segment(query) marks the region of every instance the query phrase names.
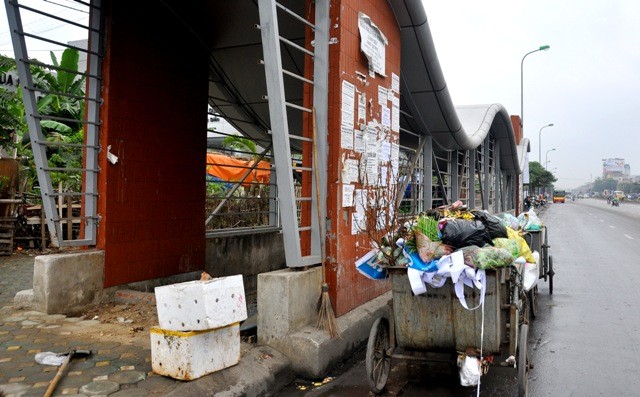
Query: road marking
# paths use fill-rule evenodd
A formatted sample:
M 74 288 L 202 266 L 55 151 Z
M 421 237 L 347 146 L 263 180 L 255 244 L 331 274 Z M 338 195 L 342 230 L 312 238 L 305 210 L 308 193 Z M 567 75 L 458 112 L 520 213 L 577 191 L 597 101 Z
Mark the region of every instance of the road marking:
M 615 226 L 611 225 L 609 225 L 610 228 L 615 229 Z
M 628 239 L 633 240 L 634 238 L 626 234 L 622 234 Z

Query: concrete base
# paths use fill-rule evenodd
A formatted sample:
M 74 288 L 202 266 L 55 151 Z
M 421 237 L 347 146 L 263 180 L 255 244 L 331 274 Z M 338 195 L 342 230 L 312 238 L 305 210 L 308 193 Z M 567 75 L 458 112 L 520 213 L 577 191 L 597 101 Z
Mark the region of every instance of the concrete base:
M 347 357 L 368 339 L 371 327 L 376 319 L 382 317 L 389 318 L 390 302 L 392 298 L 392 293 L 388 292 L 360 306 L 335 320 L 340 331 L 340 338 L 330 339 L 326 331 L 317 329 L 311 325 L 305 326 L 297 332 L 290 334 L 286 338 L 272 339 L 269 344 L 289 358 L 293 369 L 296 374 L 310 379 L 321 379 L 332 369 Z M 260 328 L 257 329 L 260 335 Z
M 14 309 L 34 309 L 34 293 L 33 289 L 24 290 L 20 291 L 15 295 L 14 300 Z
M 96 250 L 79 252 L 36 256 L 34 264 L 34 276 L 33 283 L 35 310 L 50 314 L 61 314 L 72 315 L 79 314 L 85 309 L 100 302 L 103 285 L 104 263 L 104 252 Z
M 258 343 L 271 345 L 271 341 L 280 339 L 298 331 L 305 326 L 312 323 L 316 317 L 317 304 L 321 293 L 322 271 L 321 267 L 316 267 L 306 270 L 286 269 L 260 274 L 258 278 Z

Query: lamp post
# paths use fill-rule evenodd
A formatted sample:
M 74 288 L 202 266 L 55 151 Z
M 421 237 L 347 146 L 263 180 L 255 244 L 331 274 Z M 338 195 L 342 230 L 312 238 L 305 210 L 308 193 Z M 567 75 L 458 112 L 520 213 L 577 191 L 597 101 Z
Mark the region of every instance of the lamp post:
M 549 49 L 551 47 L 548 45 L 544 45 L 542 46 L 541 46 L 537 49 L 529 52 L 525 54 L 522 58 L 521 63 L 521 107 L 520 120 L 522 133 L 524 133 L 523 102 L 523 67 L 525 58 L 529 55 L 536 52 L 541 51 L 545 51 Z
M 552 123 L 549 124 L 544 126 L 540 128 L 539 133 L 539 162 L 541 165 L 541 135 L 542 129 L 549 127 L 551 127 L 555 125 Z
M 556 149 L 557 148 L 553 148 L 551 149 L 546 152 L 545 159 L 545 170 L 547 170 L 548 162 L 548 153 L 552 151 L 555 151 Z

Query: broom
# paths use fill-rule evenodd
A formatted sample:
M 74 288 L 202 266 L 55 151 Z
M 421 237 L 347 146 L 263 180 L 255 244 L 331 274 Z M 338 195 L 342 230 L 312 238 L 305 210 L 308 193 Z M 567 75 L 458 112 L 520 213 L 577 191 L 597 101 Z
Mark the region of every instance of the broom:
M 326 238 L 324 230 L 324 222 L 321 211 L 320 198 L 320 182 L 319 177 L 317 141 L 315 106 L 312 113 L 313 139 L 313 152 L 314 170 L 315 184 L 316 206 L 318 217 L 318 223 L 320 238 L 321 255 L 322 279 L 321 295 L 318 304 L 318 313 L 317 328 L 326 330 L 332 339 L 337 338 L 339 333 L 335 318 L 335 314 L 330 300 L 329 289 L 326 279 L 326 267 L 325 250 Z

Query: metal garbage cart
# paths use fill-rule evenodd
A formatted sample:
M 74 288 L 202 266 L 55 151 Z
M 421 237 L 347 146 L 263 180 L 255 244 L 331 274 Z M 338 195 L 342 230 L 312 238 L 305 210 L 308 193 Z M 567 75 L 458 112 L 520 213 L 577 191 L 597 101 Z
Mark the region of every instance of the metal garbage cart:
M 518 372 L 518 389 L 520 397 L 528 395 L 528 374 L 530 366 L 528 352 L 528 300 L 522 288 L 522 270 L 514 266 L 486 271 L 486 288 L 483 307 L 473 310 L 464 309 L 455 293 L 455 288 L 449 279 L 442 288 L 429 288 L 425 294 L 414 295 L 408 279 L 406 267 L 388 267 L 392 283 L 391 318 L 377 318 L 370 331 L 366 355 L 366 371 L 371 391 L 377 394 L 384 390 L 390 371 L 392 358 L 434 362 L 456 363 L 458 354 L 469 349 L 482 349 L 482 356 L 487 357 L 492 355 L 494 364 L 516 368 Z M 465 288 L 464 295 L 469 305 L 477 306 L 480 301 L 480 290 Z M 482 324 L 483 309 L 484 313 L 484 334 Z
M 532 251 L 536 251 L 540 254 L 539 267 L 539 279 L 543 279 L 546 283 L 548 280 L 549 295 L 553 294 L 553 278 L 555 274 L 553 264 L 553 257 L 549 254 L 548 233 L 548 229 L 546 226 L 542 226 L 539 230 L 530 230 L 525 233 L 523 237 Z M 537 297 L 538 293 L 538 288 L 537 285 L 529 291 L 528 295 L 530 302 L 531 317 L 535 318 L 537 314 L 538 301 Z

